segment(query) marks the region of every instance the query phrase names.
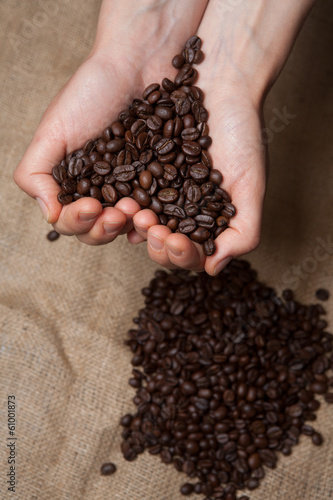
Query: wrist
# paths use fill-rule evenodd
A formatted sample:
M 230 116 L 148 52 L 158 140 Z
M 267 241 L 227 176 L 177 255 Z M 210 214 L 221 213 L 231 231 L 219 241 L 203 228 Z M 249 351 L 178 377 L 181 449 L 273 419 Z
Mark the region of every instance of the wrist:
M 210 0 L 201 26 L 198 33 L 203 39 L 205 43 L 205 51 L 209 56 L 211 66 L 208 70 L 214 73 L 223 85 L 231 88 L 238 85 L 247 88 L 250 95 L 255 103 L 260 103 L 282 69 L 304 20 L 316 0 L 301 0 L 294 2 L 287 0 L 235 0 L 231 5 L 230 0 Z

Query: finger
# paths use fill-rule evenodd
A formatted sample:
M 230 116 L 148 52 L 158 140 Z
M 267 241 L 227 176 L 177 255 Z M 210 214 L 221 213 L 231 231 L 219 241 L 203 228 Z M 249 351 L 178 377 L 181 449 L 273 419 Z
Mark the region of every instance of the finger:
M 146 209 L 142 210 L 135 215 L 133 219 L 134 227 L 136 231 L 142 238 L 146 240 L 148 231 L 150 227 L 154 226 L 159 224 L 159 218 L 152 210 Z
M 127 238 L 130 244 L 137 244 L 141 243 L 145 241 L 145 239 L 140 236 L 136 231 L 134 228 L 133 230 L 128 233 L 127 234 Z
M 120 234 L 124 234 L 130 232 L 133 228 L 133 218 L 135 214 L 141 210 L 140 205 L 136 201 L 131 198 L 125 197 L 118 201 L 115 206 L 118 210 L 122 212 L 126 217 L 126 222 Z
M 56 222 L 62 209 L 62 205 L 57 201 L 57 195 L 60 190 L 59 186 L 50 174 L 54 165 L 61 161 L 66 153 L 66 148 L 64 139 L 59 131 L 61 127 L 53 126 L 49 126 L 49 120 L 45 119 L 44 124 L 39 126 L 25 154 L 14 172 L 14 180 L 19 187 L 29 195 L 37 200 L 42 211 L 44 218 L 50 223 Z
M 205 260 L 205 256 L 201 245 L 196 244 L 190 240 L 186 235 L 172 233 L 167 237 L 166 242 L 167 253 L 171 263 L 181 268 L 199 272 L 204 269 Z
M 114 240 L 120 233 L 126 222 L 126 215 L 114 207 L 109 207 L 104 209 L 102 213 L 93 225 L 89 232 L 77 235 L 77 238 L 82 242 L 94 246 L 106 244 Z
M 61 234 L 71 236 L 69 235 L 81 234 L 89 232 L 102 212 L 102 207 L 100 202 L 95 199 L 86 197 L 88 198 L 83 198 L 71 204 L 63 206 L 58 219 L 53 225 L 54 229 Z
M 147 236 L 147 245 L 148 253 L 151 259 L 157 263 L 169 269 L 175 268 L 176 266 L 172 264 L 169 258 L 165 243 L 166 238 L 171 234 L 171 230 L 165 226 L 161 225 L 156 225 L 149 228 Z
M 237 213 L 230 221 L 229 227 L 215 240 L 216 250 L 214 254 L 206 259 L 205 268 L 206 272 L 211 275 L 215 275 L 219 273 L 228 262 L 232 258 L 240 256 L 253 250 L 259 245 L 262 219 L 262 211 L 265 189 L 265 184 L 264 175 L 258 175 L 254 184 L 245 179 L 245 181 L 240 181 L 233 196 L 234 202 L 237 208 Z

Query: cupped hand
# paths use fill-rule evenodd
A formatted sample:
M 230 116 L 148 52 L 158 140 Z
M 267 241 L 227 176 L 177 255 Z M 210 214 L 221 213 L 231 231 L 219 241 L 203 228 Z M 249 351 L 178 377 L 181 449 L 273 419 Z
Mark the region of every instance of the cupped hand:
M 236 216 L 231 219 L 230 227 L 216 239 L 217 252 L 207 259 L 202 252 L 202 247 L 180 233 L 173 233 L 166 227 L 158 224 L 157 216 L 149 210 L 140 210 L 140 206 L 131 198 L 123 198 L 115 206 L 104 209 L 96 199 L 84 198 L 63 207 L 57 200 L 58 185 L 51 176 L 52 168 L 68 153 L 80 147 L 90 138 L 100 136 L 102 130 L 117 118 L 119 111 L 127 106 L 134 97 L 139 97 L 146 85 L 160 81 L 166 76 L 173 78 L 176 72 L 170 64 L 173 55 L 179 52 L 188 38 L 197 31 L 207 4 L 206 0 L 186 0 L 178 3 L 171 0 L 158 9 L 147 10 L 137 15 L 133 30 L 126 27 L 110 30 L 115 35 L 105 42 L 98 42 L 91 54 L 57 96 L 46 111 L 29 147 L 13 175 L 16 183 L 39 203 L 45 218 L 61 234 L 76 235 L 79 240 L 92 246 L 107 243 L 126 232 L 131 243 L 138 243 L 147 239 L 150 258 L 166 267 L 179 267 L 216 274 L 231 258 L 247 252 L 256 247 L 259 240 L 262 204 L 265 187 L 265 154 L 260 143 L 260 106 L 250 93 L 244 81 L 229 79 L 229 68 L 225 72 L 214 51 L 214 44 L 210 44 L 209 25 L 201 24 L 198 35 L 203 39 L 206 58 L 200 67 L 200 77 L 198 83 L 205 93 L 205 105 L 209 112 L 209 127 L 213 143 L 210 149 L 214 167 L 221 170 L 224 178 L 223 187 L 228 191 L 237 210 Z M 177 5 L 177 15 L 171 10 Z M 161 25 L 161 19 L 167 20 Z

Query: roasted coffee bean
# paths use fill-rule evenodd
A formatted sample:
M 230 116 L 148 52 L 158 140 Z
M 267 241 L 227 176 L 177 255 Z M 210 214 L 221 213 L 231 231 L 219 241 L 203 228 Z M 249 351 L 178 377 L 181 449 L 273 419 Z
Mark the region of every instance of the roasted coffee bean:
M 57 231 L 54 230 L 50 231 L 47 235 L 47 239 L 52 242 L 56 240 L 60 237 L 60 235 Z
M 57 197 L 58 200 L 62 205 L 66 205 L 72 202 L 73 200 L 73 196 L 70 194 L 66 193 L 66 192 L 61 190 L 58 194 Z
M 151 203 L 148 208 L 155 212 L 157 214 L 161 214 L 163 211 L 163 205 L 161 201 L 157 198 L 154 196 L 152 196 L 151 201 Z
M 153 178 L 151 172 L 147 170 L 142 172 L 141 173 L 139 177 L 139 181 L 142 188 L 146 190 L 150 188 L 152 183 Z
M 207 256 L 209 256 L 213 255 L 216 249 L 214 241 L 212 238 L 210 238 L 204 242 L 203 247 L 204 254 Z
M 67 177 L 67 170 L 64 166 L 58 165 L 52 168 L 52 175 L 55 181 L 59 184 L 61 184 Z
M 115 473 L 117 469 L 117 468 L 115 464 L 110 462 L 111 463 L 106 463 L 102 465 L 101 470 L 101 474 L 104 475 L 111 475 Z
M 188 218 L 180 222 L 178 227 L 180 232 L 184 234 L 188 234 L 193 232 L 196 229 L 197 225 L 193 218 Z
M 192 240 L 198 243 L 203 243 L 210 238 L 211 234 L 208 230 L 202 227 L 200 227 L 190 234 L 191 241 Z
M 102 195 L 100 188 L 94 185 L 92 187 L 91 185 L 89 192 L 89 196 L 96 199 L 101 202 L 103 198 Z
M 221 215 L 222 215 L 229 218 L 234 216 L 236 212 L 235 207 L 230 203 L 225 203 L 224 207 L 221 213 Z
M 155 149 L 158 154 L 163 155 L 167 154 L 171 152 L 175 145 L 172 139 L 164 138 L 163 138 L 155 145 Z
M 181 494 L 185 496 L 191 495 L 193 493 L 194 489 L 193 490 L 193 485 L 189 483 L 184 483 L 180 489 Z
M 77 192 L 82 195 L 85 195 L 89 193 L 91 182 L 88 178 L 82 178 L 77 185 Z
M 144 189 L 140 188 L 136 188 L 133 192 L 133 196 L 135 200 L 140 206 L 147 207 L 151 204 L 151 198 Z
M 160 85 L 157 83 L 153 83 L 149 85 L 148 85 L 143 92 L 142 97 L 143 99 L 147 99 L 149 95 L 150 95 L 154 92 L 159 90 L 160 89 Z
M 329 291 L 323 288 L 319 288 L 316 292 L 315 294 L 317 299 L 323 301 L 324 301 L 328 300 L 329 296 Z
M 113 204 L 115 204 L 117 200 L 118 196 L 116 189 L 111 185 L 106 184 L 102 186 L 101 192 L 103 197 L 105 201 L 105 202 Z
M 198 226 L 199 226 L 210 230 L 214 228 L 215 224 L 215 222 L 214 218 L 207 215 L 198 215 L 194 218 Z
M 111 171 L 111 166 L 107 162 L 101 161 L 95 163 L 93 168 L 96 173 L 102 175 L 108 175 Z
M 196 164 L 190 167 L 190 175 L 194 180 L 199 181 L 204 181 L 209 175 L 209 168 L 202 164 Z
M 114 169 L 113 174 L 117 180 L 118 181 L 123 182 L 127 182 L 135 178 L 136 177 L 136 173 L 135 168 L 131 165 L 121 165 L 123 166 L 119 166 Z
M 117 191 L 122 197 L 126 197 L 130 195 L 132 191 L 132 189 L 129 183 L 116 181 L 114 185 Z
M 195 127 L 192 127 L 188 128 L 183 128 L 185 129 L 181 132 L 181 136 L 184 141 L 196 141 L 200 136 L 200 132 Z
M 122 122 L 118 121 L 114 121 L 110 126 L 110 128 L 115 137 L 120 137 L 120 138 L 124 137 L 126 130 Z
M 197 142 L 191 141 L 184 141 L 182 146 L 182 150 L 185 155 L 187 155 L 197 157 L 201 152 L 201 147 Z
M 183 209 L 182 208 L 177 206 L 178 205 L 170 204 L 164 204 L 163 212 L 164 214 L 172 217 L 176 217 L 182 220 L 186 218 L 186 215 Z
M 76 192 L 76 190 L 77 184 L 75 180 L 70 178 L 66 178 L 61 184 L 61 187 L 64 192 L 68 194 L 72 194 Z
M 110 141 L 106 144 L 106 148 L 108 152 L 113 153 L 119 152 L 120 151 L 124 148 L 125 144 L 125 142 L 124 140 L 120 138 L 117 138 Z M 94 162 L 92 158 L 91 161 L 93 161 Z M 99 160 L 94 160 L 97 161 Z
M 166 188 L 158 192 L 157 196 L 159 200 L 163 203 L 168 204 L 173 203 L 177 200 L 179 196 L 179 192 L 175 189 L 171 188 Z

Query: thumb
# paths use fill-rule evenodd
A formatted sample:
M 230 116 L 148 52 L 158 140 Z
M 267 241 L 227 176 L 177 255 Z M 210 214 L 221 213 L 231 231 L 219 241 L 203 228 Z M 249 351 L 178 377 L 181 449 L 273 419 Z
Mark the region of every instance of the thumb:
M 52 132 L 60 129 L 57 127 L 47 126 L 41 123 L 22 159 L 15 170 L 13 175 L 15 183 L 25 192 L 37 201 L 40 207 L 44 217 L 49 223 L 54 223 L 58 220 L 62 207 L 56 198 L 59 191 L 59 186 L 52 176 L 52 170 L 53 166 L 60 162 L 66 154 L 66 146 L 64 140 L 59 137 L 59 133 Z

